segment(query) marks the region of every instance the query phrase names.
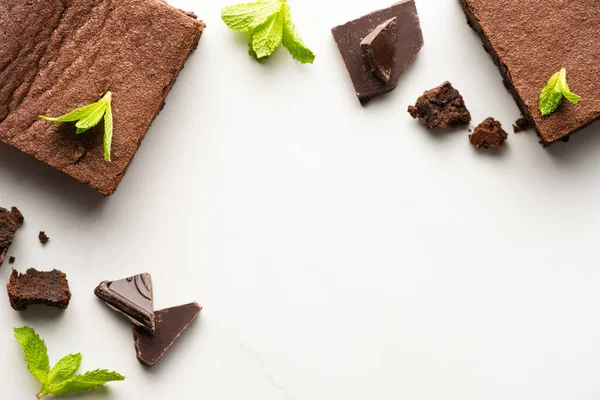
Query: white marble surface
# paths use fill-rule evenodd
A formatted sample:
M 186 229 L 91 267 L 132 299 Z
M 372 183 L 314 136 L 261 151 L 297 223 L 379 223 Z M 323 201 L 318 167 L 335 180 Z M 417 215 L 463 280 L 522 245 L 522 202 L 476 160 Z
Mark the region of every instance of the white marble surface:
M 17 256 L 16 268 L 63 269 L 69 277 L 74 298 L 64 314 L 41 310 L 18 314 L 0 296 L 0 385 L 5 399 L 33 399 L 38 386 L 26 369 L 10 328 L 31 324 L 46 338 L 53 362 L 68 352 L 83 352 L 83 369 L 106 367 L 125 373 L 127 381 L 76 398 L 88 399 L 325 400 L 403 399 L 418 400 L 596 400 L 600 395 L 600 256 L 597 251 L 600 234 L 600 126 L 595 126 L 545 151 L 532 133 L 510 135 L 506 150 L 495 155 L 476 152 L 468 142 L 466 130 L 431 135 L 409 118 L 405 108 L 424 90 L 450 79 L 464 96 L 476 123 L 491 115 L 508 127 L 520 114 L 479 40 L 468 27 L 456 0 L 417 0 L 426 45 L 394 93 L 363 108 L 358 104 L 329 30 L 335 25 L 391 3 L 387 1 L 289 0 L 300 32 L 319 57 L 313 66 L 298 65 L 282 49 L 263 66 L 246 56 L 246 39 L 223 26 L 219 11 L 231 1 L 172 0 L 172 5 L 196 11 L 209 25 L 197 51 L 190 59 L 116 194 L 107 200 L 8 147 L 0 145 L 0 205 L 19 205 L 27 219 L 9 254 Z M 135 360 L 130 326 L 93 296 L 93 289 L 101 280 L 122 277 L 148 270 L 154 278 L 157 309 L 196 300 L 205 306 L 199 319 L 154 370 L 145 369 Z M 44 249 L 37 241 L 38 230 L 46 230 L 52 240 Z M 11 267 L 6 263 L 0 271 L 1 282 L 7 282 Z

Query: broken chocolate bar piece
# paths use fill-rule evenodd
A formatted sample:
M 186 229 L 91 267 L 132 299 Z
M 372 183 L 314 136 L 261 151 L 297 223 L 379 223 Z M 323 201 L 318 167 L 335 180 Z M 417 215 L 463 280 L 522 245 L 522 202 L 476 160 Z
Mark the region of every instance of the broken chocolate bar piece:
M 394 17 L 375 28 L 370 34 L 365 37 L 361 43 L 361 49 L 365 58 L 371 67 L 373 73 L 385 83 L 389 82 L 395 58 L 397 20 L 398 18 Z
M 418 15 L 414 0 L 404 0 L 386 9 L 379 10 L 347 23 L 333 28 L 332 32 L 353 84 L 357 95 L 363 105 L 376 96 L 389 92 L 397 87 L 400 77 L 416 57 L 423 45 L 423 39 Z
M 149 367 L 154 366 L 164 355 L 173 344 L 198 315 L 202 308 L 199 304 L 194 302 L 189 304 L 169 308 L 155 312 L 156 326 L 154 335 L 139 327 L 134 327 L 133 331 L 136 353 L 138 360 L 143 364 Z
M 155 329 L 155 320 L 153 306 L 153 295 L 152 280 L 150 274 L 146 273 L 142 273 L 131 277 L 115 281 L 102 281 L 95 290 L 95 294 L 114 310 L 121 313 L 135 324 L 152 333 Z
M 470 113 L 466 107 L 463 98 L 450 82 L 446 82 L 441 85 L 431 90 L 426 91 L 423 95 L 418 98 L 415 106 L 408 106 L 408 112 L 414 119 L 418 118 L 420 122 L 429 129 L 456 127 L 469 124 L 471 117 Z
M 470 142 L 477 148 L 482 148 L 486 149 L 491 148 L 501 148 L 508 137 L 507 133 L 502 128 L 501 123 L 497 121 L 493 118 L 489 117 L 476 127 L 473 133 L 469 137 Z
M 0 38 L 0 141 L 18 149 L 85 184 L 104 195 L 112 194 L 120 182 L 190 53 L 196 48 L 205 25 L 194 17 L 157 0 L 34 0 L 1 0 L 0 5 Z M 41 120 L 40 115 L 56 117 L 98 100 L 109 91 L 113 92 L 112 107 L 114 125 L 110 163 L 103 160 L 103 123 L 77 136 L 75 123 L 53 123 Z
M 23 274 L 19 273 L 13 269 L 7 288 L 10 303 L 13 309 L 20 311 L 27 309 L 31 305 L 45 305 L 62 309 L 67 309 L 71 297 L 67 277 L 63 272 L 56 270 L 45 272 L 30 268 Z
M 550 0 L 505 1 L 491 0 L 459 0 L 469 24 L 479 35 L 486 49 L 500 70 L 506 86 L 512 93 L 523 115 L 528 118 L 544 144 L 548 145 L 563 139 L 600 118 L 600 97 L 598 91 L 598 79 L 600 75 L 599 51 L 600 35 L 600 16 L 598 0 L 582 0 L 572 1 Z M 546 86 L 548 79 L 563 67 L 567 68 L 570 88 L 582 99 L 576 106 L 565 100 L 557 111 L 547 116 L 542 116 L 539 106 L 540 91 Z
M 23 215 L 20 212 L 16 207 L 12 207 L 11 211 L 0 207 L 0 266 L 1 266 L 13 241 L 16 232 L 24 221 Z

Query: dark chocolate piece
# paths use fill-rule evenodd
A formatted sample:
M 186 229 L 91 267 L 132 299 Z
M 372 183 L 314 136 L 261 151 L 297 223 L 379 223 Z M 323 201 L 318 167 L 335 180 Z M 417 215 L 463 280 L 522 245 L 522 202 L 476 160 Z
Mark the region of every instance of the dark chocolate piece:
M 203 308 L 196 302 L 169 308 L 155 312 L 156 324 L 156 329 L 153 335 L 144 330 L 139 327 L 134 327 L 133 332 L 137 357 L 139 362 L 149 367 L 154 366 L 164 355 L 167 351 L 180 336 L 185 329 L 189 326 Z
M 473 133 L 469 137 L 470 142 L 476 147 L 485 149 L 492 148 L 501 148 L 508 137 L 507 133 L 502 128 L 501 123 L 497 121 L 493 118 L 489 117 L 476 127 Z
M 142 327 L 150 332 L 154 332 L 155 328 L 155 320 L 153 306 L 153 291 L 151 275 L 147 273 L 143 273 L 138 275 L 115 281 L 103 281 L 95 290 L 95 294 L 114 310 L 121 313 L 135 324 Z
M 167 5 L 164 1 L 148 0 L 47 0 L 43 1 L 1 0 L 0 7 L 0 102 L 0 141 L 16 148 L 87 185 L 104 195 L 113 194 L 190 53 L 196 47 L 205 25 L 191 16 Z M 103 123 L 83 134 L 76 135 L 75 123 L 52 123 L 39 119 L 40 115 L 56 117 L 98 100 L 109 90 L 113 93 L 112 107 L 114 124 L 111 155 L 113 161 L 105 162 L 103 158 Z
M 421 123 L 430 129 L 457 127 L 470 124 L 471 118 L 470 113 L 466 107 L 463 98 L 450 82 L 446 82 L 441 85 L 431 90 L 426 91 L 423 95 L 418 98 L 415 106 L 408 106 L 408 112 L 414 119 L 418 118 Z
M 530 127 L 530 122 L 527 118 L 521 117 L 513 124 L 513 129 L 514 133 L 518 133 L 529 129 Z
M 374 74 L 385 83 L 389 82 L 394 65 L 395 57 L 397 21 L 396 16 L 378 26 L 368 35 L 364 38 L 360 45 L 364 56 L 371 68 Z
M 485 48 L 499 68 L 504 79 L 506 87 L 511 91 L 523 115 L 528 118 L 545 146 L 561 140 L 588 125 L 600 117 L 600 97 L 598 93 L 598 79 L 600 72 L 598 45 L 600 38 L 600 16 L 598 0 L 582 0 L 567 2 L 556 0 L 501 1 L 494 0 L 459 0 L 471 26 L 481 37 Z M 565 100 L 556 112 L 546 117 L 542 117 L 539 107 L 539 93 L 552 75 L 562 68 L 566 66 L 570 88 L 583 99 L 576 106 Z
M 20 212 L 16 207 L 12 207 L 11 211 L 0 207 L 0 266 L 1 266 L 13 241 L 16 232 L 24 221 L 23 215 Z
M 49 242 L 49 238 L 44 231 L 40 231 L 38 237 L 39 240 L 41 244 L 45 245 L 46 244 Z
M 45 305 L 62 309 L 67 309 L 71 297 L 67 277 L 63 272 L 56 270 L 45 272 L 30 268 L 23 275 L 13 269 L 7 288 L 10 303 L 13 309 L 20 311 L 27 309 L 31 305 Z
M 333 35 L 352 81 L 357 95 L 363 105 L 376 96 L 389 92 L 397 87 L 400 77 L 416 57 L 423 45 L 423 39 L 418 15 L 414 0 L 404 0 L 392 6 L 369 14 L 332 29 Z M 376 33 L 375 44 L 368 36 L 387 22 L 396 19 L 396 28 L 393 32 L 395 42 L 393 53 L 383 55 L 378 51 L 379 56 L 365 57 L 361 43 L 365 41 L 373 43 L 373 46 L 379 42 L 384 43 L 384 47 L 388 49 L 391 47 L 389 41 L 392 35 L 391 24 L 387 27 L 386 32 Z M 380 65 L 386 67 L 388 63 L 384 58 L 391 58 L 391 68 L 387 81 L 379 76 Z M 374 69 L 372 64 L 377 65 Z

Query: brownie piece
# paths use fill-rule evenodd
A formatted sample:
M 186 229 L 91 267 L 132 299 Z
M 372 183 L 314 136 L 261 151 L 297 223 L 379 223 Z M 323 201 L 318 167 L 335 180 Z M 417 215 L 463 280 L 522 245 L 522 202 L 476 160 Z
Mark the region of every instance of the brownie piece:
M 600 16 L 598 0 L 581 0 L 575 1 L 549 0 L 508 1 L 486 0 L 459 0 L 470 24 L 482 39 L 485 48 L 498 66 L 507 86 L 512 93 L 524 116 L 531 121 L 543 144 L 548 145 L 567 137 L 600 117 L 600 97 L 598 93 L 598 78 L 600 74 L 600 46 Z M 539 93 L 552 75 L 562 68 L 567 67 L 570 88 L 583 99 L 576 106 L 565 100 L 555 113 L 543 118 L 539 109 Z
M 39 240 L 41 244 L 45 245 L 46 244 L 49 242 L 49 238 L 44 231 L 40 231 L 38 237 Z
M 67 278 L 63 272 L 56 270 L 45 272 L 30 268 L 23 275 L 13 269 L 7 288 L 9 298 L 12 308 L 18 311 L 25 310 L 31 305 L 41 304 L 64 309 L 68 307 L 71 296 Z
M 12 207 L 11 211 L 0 207 L 0 266 L 1 266 L 13 241 L 16 232 L 24 221 L 23 215 L 20 212 L 16 207 Z
M 476 127 L 473 133 L 469 137 L 470 142 L 477 148 L 501 148 L 508 137 L 507 133 L 502 128 L 501 123 L 497 121 L 493 118 L 489 117 Z
M 456 127 L 469 124 L 471 117 L 470 113 L 466 107 L 463 98 L 450 82 L 446 82 L 441 85 L 433 89 L 427 91 L 417 99 L 415 106 L 408 106 L 408 112 L 414 119 L 418 118 L 420 122 L 429 129 Z
M 514 133 L 518 133 L 526 130 L 530 128 L 530 122 L 527 118 L 521 117 L 513 124 L 513 129 Z
M 191 16 L 156 0 L 29 0 L 1 0 L 0 5 L 0 106 L 0 141 L 18 149 L 88 185 L 104 195 L 110 195 L 115 191 L 151 123 L 157 114 L 185 61 L 197 44 L 205 25 Z M 112 146 L 112 163 L 103 160 L 103 123 L 79 136 L 73 123 L 51 123 L 40 119 L 39 115 L 58 116 L 98 100 L 109 90 L 113 93 L 112 107 L 114 123 Z

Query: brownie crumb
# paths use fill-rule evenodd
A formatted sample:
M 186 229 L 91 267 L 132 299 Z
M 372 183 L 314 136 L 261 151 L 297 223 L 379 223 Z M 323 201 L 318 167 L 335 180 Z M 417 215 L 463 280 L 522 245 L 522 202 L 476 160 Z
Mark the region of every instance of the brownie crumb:
M 513 129 L 514 133 L 518 133 L 529 129 L 530 127 L 530 122 L 527 118 L 523 117 L 520 117 L 513 125 Z
M 44 231 L 40 231 L 39 235 L 38 236 L 39 240 L 41 244 L 45 245 L 49 242 L 49 238 Z
M 71 297 L 67 277 L 63 272 L 56 270 L 45 272 L 30 268 L 23 275 L 13 269 L 7 288 L 10 303 L 13 309 L 20 311 L 27 309 L 31 305 L 41 304 L 62 309 L 67 309 Z
M 469 137 L 470 142 L 477 148 L 501 148 L 508 137 L 507 133 L 502 128 L 501 123 L 490 117 L 488 118 L 475 128 L 474 132 Z
M 17 259 L 13 256 L 12 255 L 9 259 L 9 264 L 14 264 L 14 263 L 16 260 Z
M 1 266 L 13 241 L 16 232 L 24 221 L 23 215 L 20 212 L 15 206 L 9 211 L 3 208 L 0 208 L 0 266 Z
M 421 123 L 429 129 L 456 127 L 468 125 L 471 120 L 471 115 L 465 105 L 463 98 L 450 82 L 446 82 L 441 85 L 431 90 L 426 91 L 423 95 L 418 98 L 415 106 L 409 106 L 408 111 L 411 116 L 416 119 L 418 118 Z

